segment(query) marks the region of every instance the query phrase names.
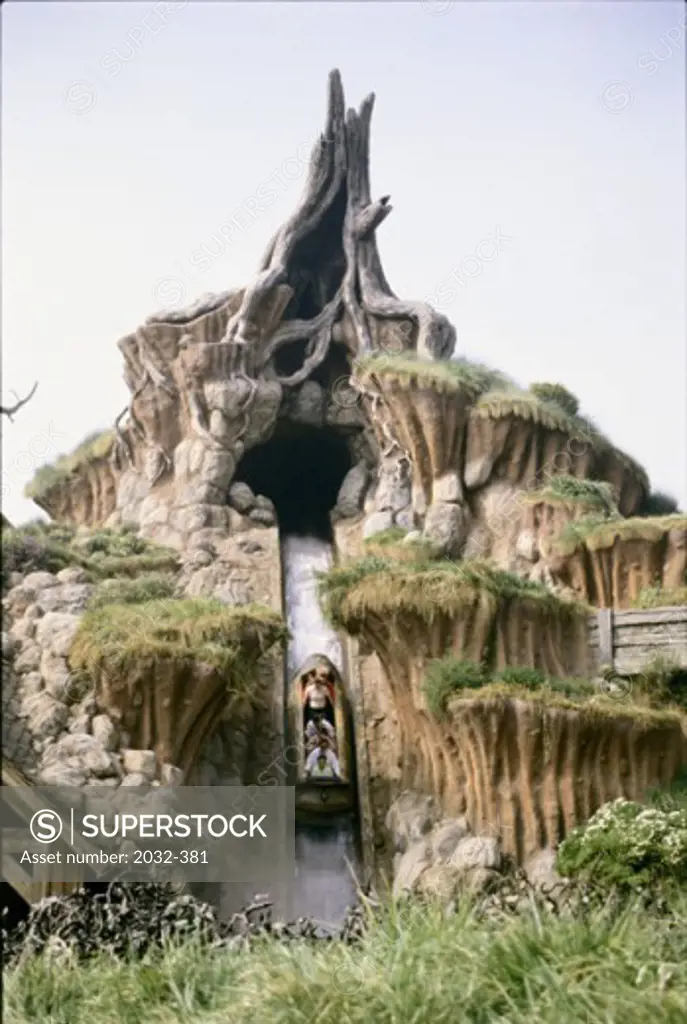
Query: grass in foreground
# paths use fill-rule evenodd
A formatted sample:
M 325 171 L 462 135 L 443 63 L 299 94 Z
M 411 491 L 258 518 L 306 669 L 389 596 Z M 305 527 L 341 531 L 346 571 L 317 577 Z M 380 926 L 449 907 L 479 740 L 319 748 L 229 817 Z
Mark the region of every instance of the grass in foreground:
M 4 1002 L 4 1024 L 174 1024 L 313 1024 L 458 1024 L 462 1022 L 514 1024 L 648 1024 L 652 1022 L 683 1024 L 687 1007 L 687 898 L 679 898 L 666 919 L 638 913 L 630 907 L 620 915 L 593 914 L 585 921 L 558 920 L 545 912 L 481 923 L 467 907 L 446 920 L 439 908 L 412 906 L 390 908 L 358 947 L 333 944 L 282 946 L 265 939 L 249 953 L 204 950 L 191 942 L 137 962 L 121 963 L 104 959 L 81 966 L 69 962 L 52 964 L 42 956 L 6 972 Z

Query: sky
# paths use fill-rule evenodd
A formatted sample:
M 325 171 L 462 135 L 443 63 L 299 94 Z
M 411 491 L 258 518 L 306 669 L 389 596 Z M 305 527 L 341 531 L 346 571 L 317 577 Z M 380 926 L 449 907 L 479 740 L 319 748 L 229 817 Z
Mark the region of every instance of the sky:
M 457 330 L 456 352 L 497 367 L 521 382 L 560 381 L 579 397 L 582 410 L 621 448 L 646 466 L 654 488 L 670 492 L 687 507 L 685 364 L 685 13 L 681 3 L 450 2 L 282 3 L 123 2 L 111 3 L 5 3 L 2 8 L 2 405 L 39 383 L 36 395 L 3 429 L 2 497 L 4 514 L 16 525 L 41 514 L 22 492 L 38 466 L 75 447 L 88 432 L 109 426 L 129 400 L 117 341 L 159 309 L 184 306 L 205 292 L 242 286 L 251 278 L 274 231 L 292 213 L 304 184 L 309 148 L 324 125 L 327 73 L 340 68 L 349 106 L 375 91 L 371 173 L 373 197 L 390 193 L 394 210 L 378 231 L 378 243 L 389 284 L 401 298 L 428 300 L 451 319 Z M 269 206 L 254 199 L 268 191 L 277 194 Z

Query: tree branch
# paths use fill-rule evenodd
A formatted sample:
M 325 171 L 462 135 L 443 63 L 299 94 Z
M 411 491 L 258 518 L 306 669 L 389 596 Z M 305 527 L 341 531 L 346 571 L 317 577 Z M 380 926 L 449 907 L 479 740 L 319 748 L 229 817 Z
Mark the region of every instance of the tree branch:
M 12 393 L 17 397 L 17 401 L 14 406 L 8 407 L 0 406 L 0 414 L 5 414 L 12 423 L 14 414 L 32 398 L 36 391 L 39 382 L 35 382 L 32 389 L 23 399 L 19 399 L 15 392 Z

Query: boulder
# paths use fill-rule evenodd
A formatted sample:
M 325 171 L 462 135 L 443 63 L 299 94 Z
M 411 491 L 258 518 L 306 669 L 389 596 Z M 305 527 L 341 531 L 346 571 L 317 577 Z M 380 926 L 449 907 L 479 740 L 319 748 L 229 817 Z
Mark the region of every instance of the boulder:
M 413 843 L 424 838 L 436 823 L 439 816 L 435 799 L 431 796 L 417 793 L 413 791 L 405 791 L 392 803 L 387 814 L 385 824 L 391 834 L 395 850 L 403 854 Z
M 251 488 L 247 484 L 240 482 L 236 482 L 229 488 L 228 497 L 228 503 L 232 508 L 241 513 L 248 513 L 253 506 L 255 501 L 255 497 Z
M 365 462 L 360 461 L 348 471 L 341 485 L 338 495 L 335 508 L 337 513 L 343 517 L 352 517 L 358 515 L 362 510 L 366 491 L 369 479 L 369 472 Z
M 273 511 L 265 508 L 257 508 L 252 509 L 248 516 L 251 522 L 267 527 L 273 527 L 276 523 L 276 517 Z
M 161 768 L 160 780 L 163 786 L 181 786 L 184 782 L 184 774 L 181 769 L 173 765 L 165 763 Z
M 393 514 L 389 511 L 383 511 L 381 512 L 375 512 L 366 519 L 363 530 L 363 539 L 367 539 L 375 534 L 391 528 L 393 525 Z
M 459 842 L 448 860 L 448 864 L 462 872 L 475 868 L 483 868 L 498 869 L 501 863 L 501 854 L 499 838 L 490 835 L 486 836 L 475 835 L 466 837 Z
M 91 724 L 92 734 L 106 751 L 116 751 L 119 740 L 118 730 L 107 714 L 99 714 L 94 717 Z
M 452 503 L 438 502 L 429 506 L 425 517 L 424 534 L 425 538 L 432 542 L 443 553 L 449 556 L 454 556 L 458 555 L 465 541 L 469 524 L 469 510 L 464 506 Z
M 66 659 L 53 654 L 48 650 L 44 650 L 40 663 L 40 671 L 46 691 L 59 700 L 65 700 L 68 693 L 71 678 Z
M 411 845 L 401 856 L 398 862 L 393 885 L 393 895 L 397 896 L 406 891 L 412 891 L 425 871 L 430 868 L 432 863 L 430 845 L 426 842 L 419 841 Z
M 87 582 L 88 577 L 86 572 L 83 568 L 77 567 L 68 567 L 59 571 L 56 576 L 57 580 L 61 583 L 71 584 Z
M 69 719 L 69 712 L 66 706 L 48 693 L 43 692 L 32 697 L 33 705 L 27 717 L 28 724 L 31 731 L 37 739 L 44 740 L 49 737 L 55 737 L 62 733 L 66 727 Z
M 129 748 L 122 750 L 122 762 L 125 775 L 134 774 L 145 776 L 144 777 L 148 783 L 156 777 L 158 768 L 157 757 L 154 751 L 150 750 L 142 750 Z
M 94 585 L 86 583 L 76 583 L 72 584 L 62 584 L 43 591 L 38 597 L 37 602 L 38 608 L 45 613 L 58 611 L 75 614 L 83 612 L 88 601 L 94 590 Z
M 14 670 L 19 675 L 36 671 L 39 669 L 42 652 L 40 645 L 31 639 L 23 644 L 21 650 L 15 658 L 13 664 Z

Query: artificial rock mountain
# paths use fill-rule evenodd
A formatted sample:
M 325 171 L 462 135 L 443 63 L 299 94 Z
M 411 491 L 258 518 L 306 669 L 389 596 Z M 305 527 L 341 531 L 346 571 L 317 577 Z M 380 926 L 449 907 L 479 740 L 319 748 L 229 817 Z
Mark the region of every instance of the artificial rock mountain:
M 454 357 L 456 333 L 448 319 L 425 304 L 397 299 L 386 280 L 377 246 L 377 231 L 391 211 L 388 196 L 373 200 L 368 169 L 373 97 L 346 111 L 340 75 L 330 74 L 325 129 L 313 149 L 305 192 L 292 216 L 273 237 L 255 276 L 246 287 L 202 297 L 192 307 L 157 313 L 119 342 L 130 399 L 111 430 L 38 474 L 29 493 L 54 520 L 88 528 L 134 526 L 142 536 L 181 553 L 180 587 L 190 597 L 212 596 L 231 606 L 256 602 L 282 612 L 279 532 L 309 532 L 331 537 L 337 562 L 347 563 L 373 551 L 376 537 L 395 567 L 412 564 L 411 550 L 455 564 L 488 563 L 529 583 L 529 593 L 500 596 L 473 580 L 472 586 L 408 569 L 387 607 L 370 599 L 371 579 L 352 583 L 333 614 L 345 637 L 347 667 L 356 718 L 359 776 L 373 848 L 390 806 L 404 789 L 433 795 L 447 814 L 466 814 L 473 829 L 488 824 L 491 815 L 510 824 L 509 850 L 521 859 L 554 842 L 612 795 L 640 795 L 648 786 L 665 783 L 687 757 L 681 718 L 633 721 L 628 711 L 600 714 L 509 699 L 460 698 L 444 723 L 434 720 L 423 697 L 422 678 L 427 662 L 447 654 L 570 677 L 590 674 L 585 606 L 627 607 L 643 588 L 683 586 L 687 521 L 684 517 L 643 518 L 650 487 L 644 470 L 579 414 L 573 396 L 554 385 L 523 390 L 502 374 Z M 126 727 L 165 760 L 182 759 L 187 778 L 194 777 L 208 730 L 194 731 L 182 751 L 174 749 L 176 718 L 150 732 L 165 714 L 143 667 L 127 690 L 102 696 L 121 719 L 127 694 L 137 692 L 148 717 Z M 216 676 L 208 675 L 203 716 L 213 718 L 221 699 Z M 182 672 L 161 677 L 172 709 L 181 706 Z M 282 674 L 274 670 L 275 721 L 279 720 Z

